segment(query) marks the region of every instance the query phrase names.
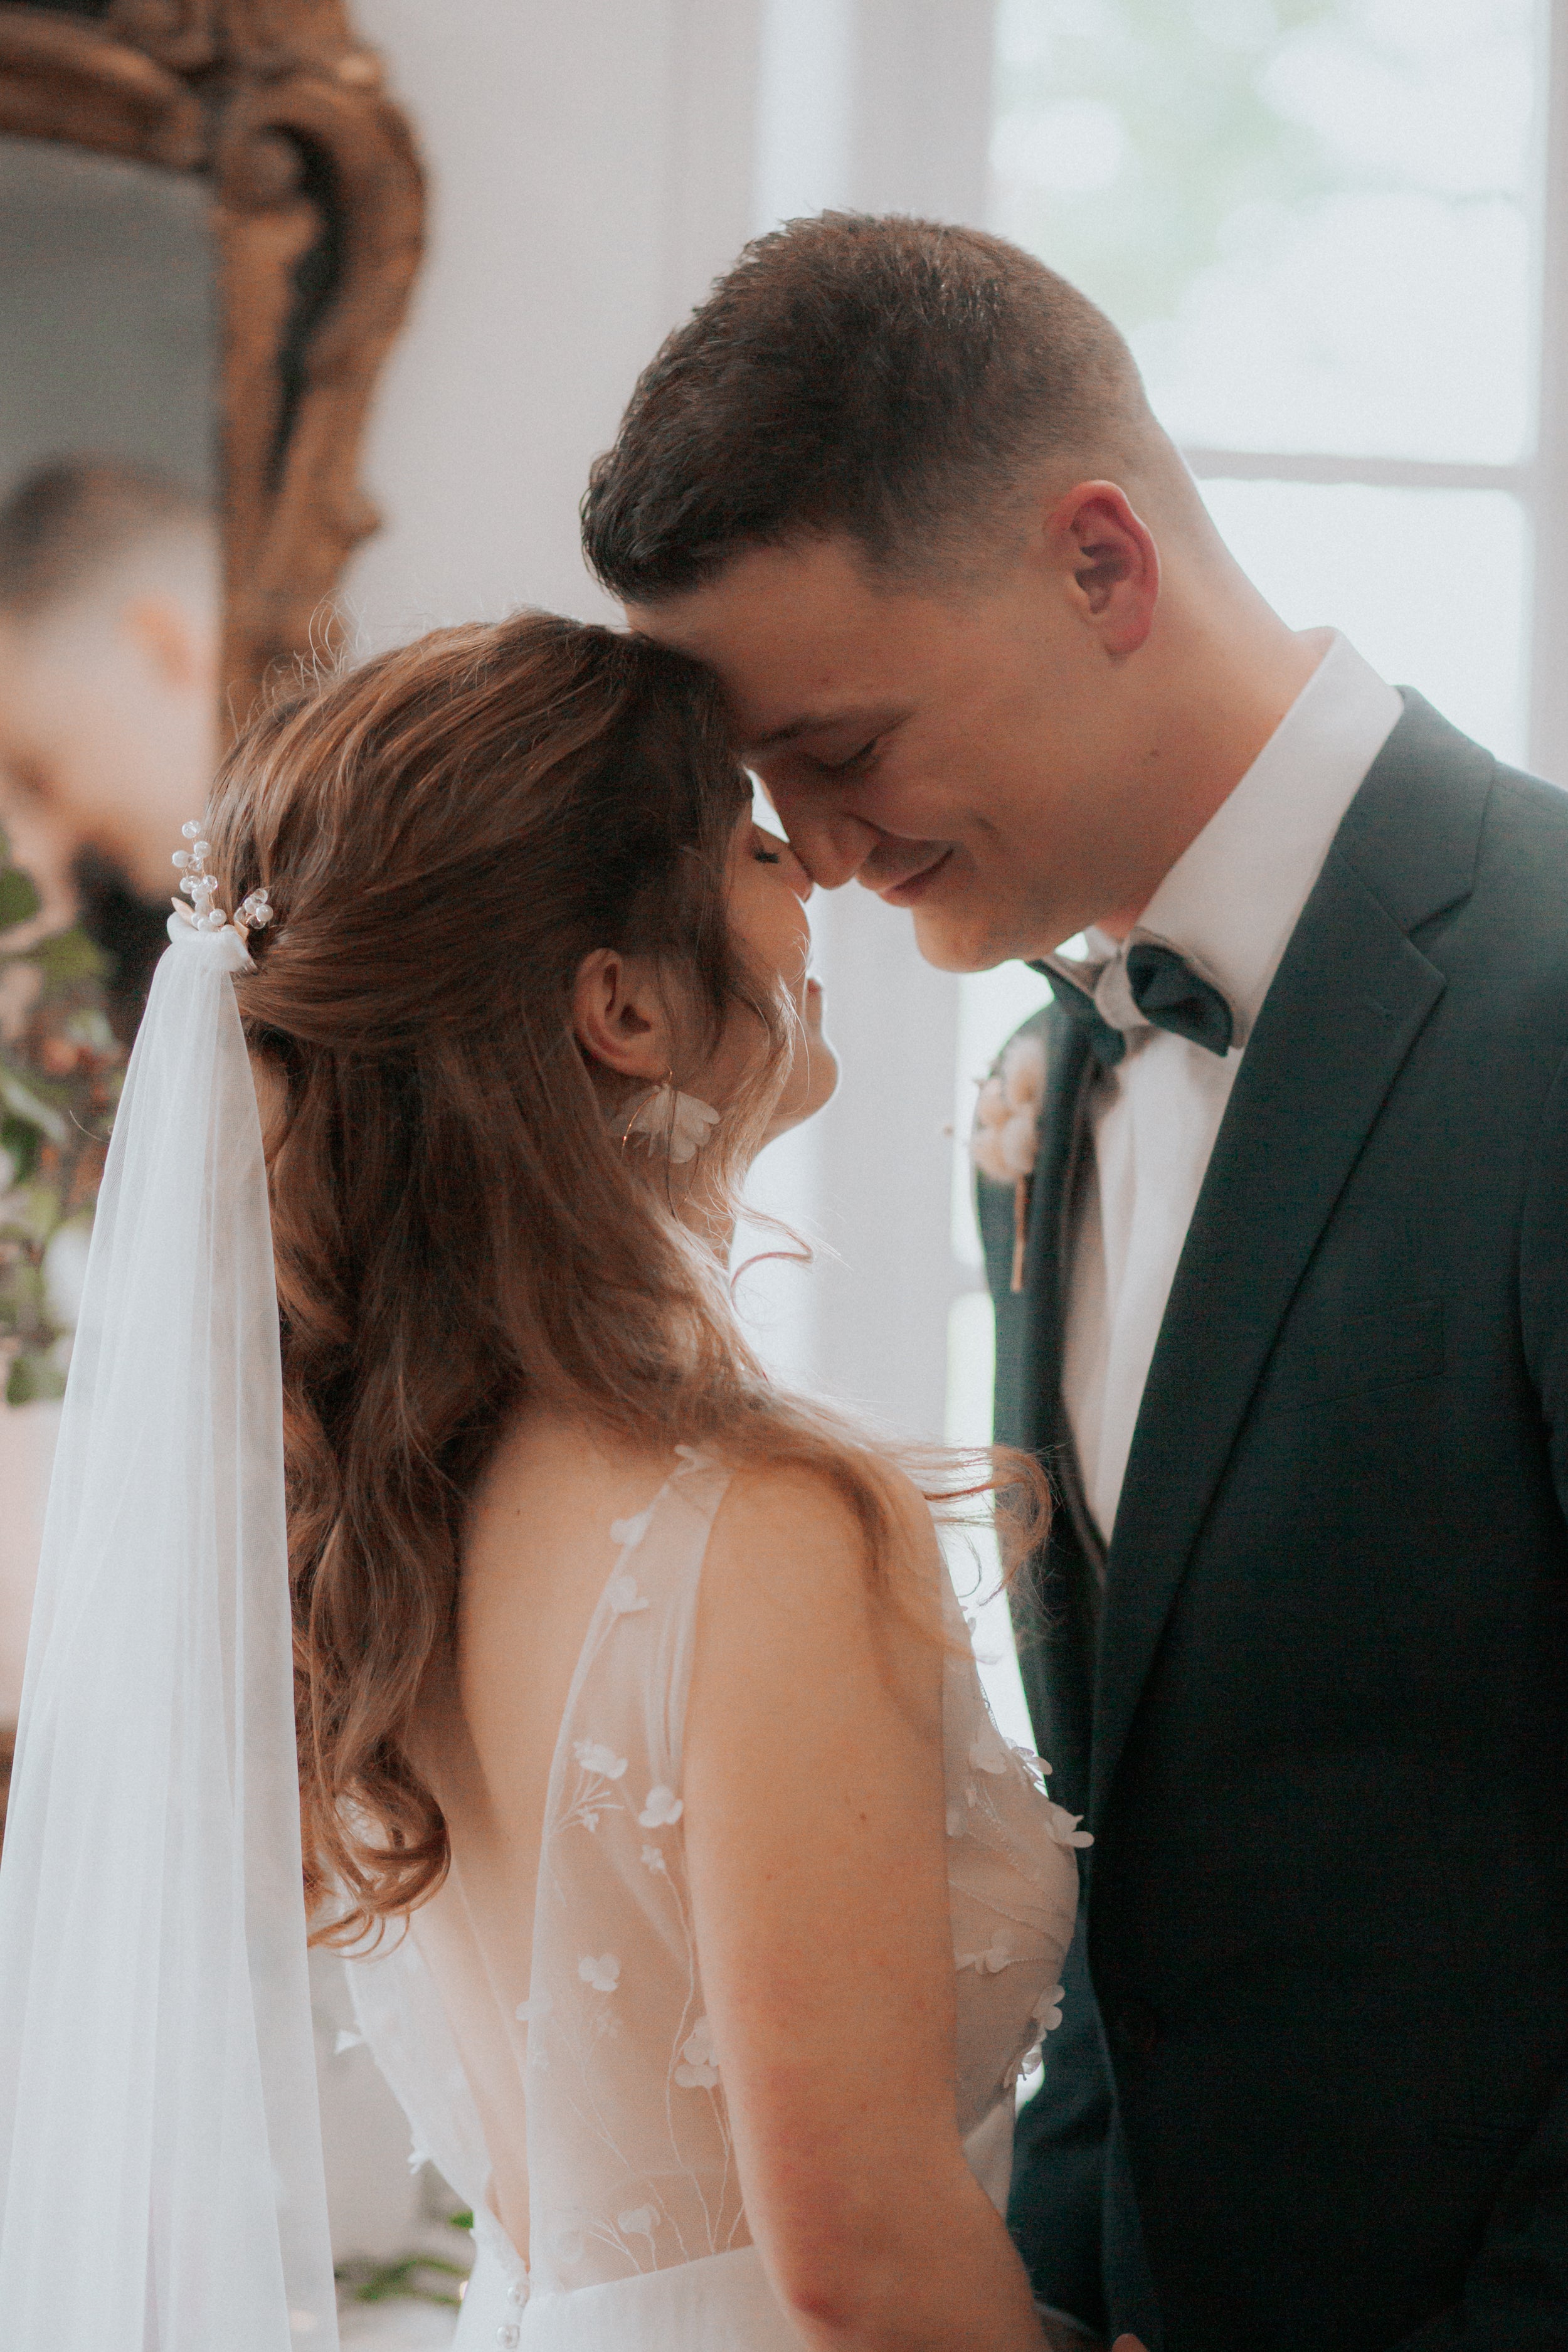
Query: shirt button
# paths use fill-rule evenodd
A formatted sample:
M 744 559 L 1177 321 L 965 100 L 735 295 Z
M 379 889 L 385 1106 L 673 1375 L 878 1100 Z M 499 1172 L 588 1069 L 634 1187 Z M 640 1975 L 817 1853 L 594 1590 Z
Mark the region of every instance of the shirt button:
M 521 2339 L 521 2328 L 517 2322 L 508 2321 L 496 2330 L 496 2341 L 504 2352 L 513 2352 Z

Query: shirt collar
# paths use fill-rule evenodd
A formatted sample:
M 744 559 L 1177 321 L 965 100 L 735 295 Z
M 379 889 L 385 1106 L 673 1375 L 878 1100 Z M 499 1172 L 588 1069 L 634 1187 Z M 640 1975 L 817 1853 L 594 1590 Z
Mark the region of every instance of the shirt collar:
M 1402 699 L 1338 632 L 1313 633 L 1324 647 L 1318 666 L 1249 769 L 1164 877 L 1125 943 L 1092 929 L 1085 933 L 1086 960 L 1058 959 L 1063 975 L 1089 991 L 1115 1026 L 1142 1025 L 1121 971 L 1124 948 L 1139 939 L 1154 939 L 1175 949 L 1224 992 L 1237 1019 L 1237 1046 L 1244 1045 L 1345 813 L 1402 713 Z

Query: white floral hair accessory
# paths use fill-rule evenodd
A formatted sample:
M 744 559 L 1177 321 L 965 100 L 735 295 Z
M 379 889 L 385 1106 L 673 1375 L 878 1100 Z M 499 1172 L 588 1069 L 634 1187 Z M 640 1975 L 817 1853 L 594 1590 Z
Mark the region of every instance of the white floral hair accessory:
M 1029 1211 L 1047 1067 L 1044 1044 L 1037 1035 L 1026 1033 L 1015 1038 L 1005 1048 L 996 1067 L 980 1087 L 972 1138 L 972 1156 L 980 1172 L 997 1183 L 1013 1185 L 1015 1192 L 1015 1243 L 1011 1285 L 1015 1293 L 1023 1290 Z
M 203 837 L 202 823 L 193 820 L 183 824 L 182 835 L 192 847 L 174 852 L 173 863 L 181 872 L 180 891 L 193 901 L 189 908 L 174 898 L 175 910 L 199 932 L 220 932 L 229 920 L 224 910 L 215 905 L 219 883 L 205 869 L 212 845 Z M 275 916 L 265 887 L 248 896 L 235 914 L 234 926 L 243 940 L 251 929 L 264 928 Z
M 711 1130 L 719 1124 L 721 1113 L 699 1098 L 681 1093 L 667 1080 L 642 1100 L 624 1128 L 621 1139 L 623 1145 L 635 1135 L 645 1139 L 652 1149 L 664 1149 L 674 1163 L 691 1161 L 710 1138 Z

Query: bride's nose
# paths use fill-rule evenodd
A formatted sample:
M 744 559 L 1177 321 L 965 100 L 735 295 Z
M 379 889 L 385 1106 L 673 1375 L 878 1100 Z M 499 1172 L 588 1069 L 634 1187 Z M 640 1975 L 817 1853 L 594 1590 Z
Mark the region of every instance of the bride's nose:
M 794 848 L 787 842 L 783 845 L 784 875 L 789 885 L 803 904 L 808 900 L 816 887 L 813 877 Z

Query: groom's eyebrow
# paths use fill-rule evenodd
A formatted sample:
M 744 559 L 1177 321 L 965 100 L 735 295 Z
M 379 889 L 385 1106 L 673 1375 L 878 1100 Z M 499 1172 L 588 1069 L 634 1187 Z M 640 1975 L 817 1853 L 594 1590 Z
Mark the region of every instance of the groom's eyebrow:
M 906 715 L 872 708 L 852 708 L 841 710 L 827 710 L 799 715 L 759 736 L 751 738 L 744 748 L 748 753 L 759 752 L 805 734 L 860 724 L 875 730 L 889 726 L 898 716 Z

